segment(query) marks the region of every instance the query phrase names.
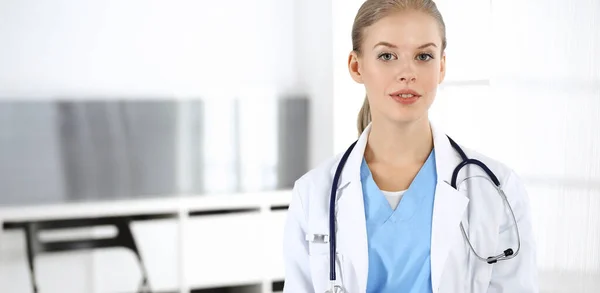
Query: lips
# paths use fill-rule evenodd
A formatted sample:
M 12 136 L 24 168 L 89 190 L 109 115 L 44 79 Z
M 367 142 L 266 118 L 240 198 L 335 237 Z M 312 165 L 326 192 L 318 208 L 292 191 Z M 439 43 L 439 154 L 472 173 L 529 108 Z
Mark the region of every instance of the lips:
M 404 105 L 409 105 L 414 103 L 419 100 L 419 98 L 422 96 L 415 91 L 410 89 L 403 89 L 398 91 L 397 91 L 390 94 L 391 97 L 397 102 Z
M 422 96 L 415 91 L 411 89 L 403 89 L 398 91 L 397 91 L 390 94 L 390 96 L 402 98 L 410 98 L 418 97 Z

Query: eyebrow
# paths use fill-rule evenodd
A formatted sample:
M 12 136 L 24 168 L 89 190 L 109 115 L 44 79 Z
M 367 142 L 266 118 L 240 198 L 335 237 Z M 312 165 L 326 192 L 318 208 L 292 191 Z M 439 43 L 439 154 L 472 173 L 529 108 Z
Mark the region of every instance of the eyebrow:
M 384 46 L 392 48 L 397 48 L 397 46 L 388 42 L 381 41 L 383 42 L 378 42 L 374 47 L 374 48 L 378 46 Z M 418 47 L 417 49 L 423 49 L 427 47 L 432 46 L 437 48 L 437 45 L 434 43 L 430 43 L 432 42 L 428 43 L 427 43 Z

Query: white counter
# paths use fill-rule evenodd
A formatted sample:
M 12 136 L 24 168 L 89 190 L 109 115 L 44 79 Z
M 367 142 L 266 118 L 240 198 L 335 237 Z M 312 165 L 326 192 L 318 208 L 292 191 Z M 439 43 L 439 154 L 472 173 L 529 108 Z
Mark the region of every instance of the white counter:
M 270 284 L 283 278 L 282 248 L 283 224 L 292 191 L 285 191 L 194 196 L 194 195 L 102 202 L 92 202 L 13 207 L 0 207 L 0 221 L 8 223 L 47 220 L 92 218 L 117 216 L 172 215 L 172 217 L 155 220 L 145 220 L 132 223 L 131 228 L 147 267 L 152 289 L 163 292 L 187 292 L 191 289 L 254 284 L 261 293 L 271 292 Z M 92 292 L 135 292 L 141 274 L 135 260 L 129 250 L 107 249 L 90 252 L 79 252 L 41 255 L 36 258 L 36 273 L 41 293 Z M 32 292 L 27 266 L 24 233 L 20 230 L 6 230 L 0 233 L 0 292 Z M 83 234 L 101 235 L 106 229 L 101 228 L 87 229 Z

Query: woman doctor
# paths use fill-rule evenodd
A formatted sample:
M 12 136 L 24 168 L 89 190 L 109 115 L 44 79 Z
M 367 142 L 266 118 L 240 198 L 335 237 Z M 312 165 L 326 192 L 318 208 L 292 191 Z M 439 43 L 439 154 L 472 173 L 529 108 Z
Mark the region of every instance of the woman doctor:
M 367 0 L 358 11 L 352 30 L 353 49 L 347 59 L 351 78 L 365 86 L 367 96 L 358 117 L 359 139 L 350 151 L 335 187 L 335 281 L 336 291 L 380 293 L 390 292 L 491 293 L 538 293 L 535 245 L 527 194 L 518 176 L 503 164 L 464 147 L 460 147 L 468 158 L 480 160 L 493 172 L 506 196 L 505 201 L 483 170 L 473 163 L 461 169 L 456 179 L 457 189 L 451 186 L 453 171 L 463 160 L 439 126 L 431 124 L 427 112 L 436 95 L 437 86 L 443 81 L 446 69 L 445 57 L 446 39 L 444 22 L 434 2 L 429 0 Z M 334 176 L 342 157 L 342 153 L 308 172 L 296 182 L 285 228 L 284 248 L 285 270 L 284 292 L 325 292 L 331 288 L 329 219 L 330 197 Z M 496 262 L 487 263 L 486 258 L 503 254 L 508 247 L 512 254 Z

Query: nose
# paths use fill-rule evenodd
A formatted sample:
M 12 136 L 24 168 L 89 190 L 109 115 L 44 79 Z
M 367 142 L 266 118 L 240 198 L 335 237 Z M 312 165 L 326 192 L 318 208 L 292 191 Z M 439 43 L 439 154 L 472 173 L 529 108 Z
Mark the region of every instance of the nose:
M 398 81 L 404 83 L 414 83 L 416 80 L 416 75 L 414 71 L 407 68 L 408 69 L 405 69 L 400 72 L 399 73 L 397 77 Z
M 402 62 L 404 63 L 398 68 L 397 75 L 397 80 L 402 83 L 413 83 L 416 81 L 417 77 L 415 69 L 410 62 L 405 62 L 407 63 Z

